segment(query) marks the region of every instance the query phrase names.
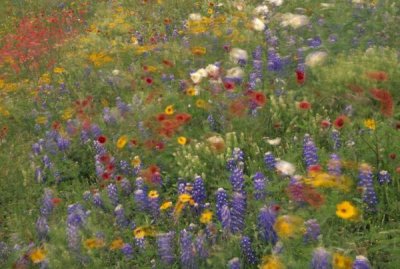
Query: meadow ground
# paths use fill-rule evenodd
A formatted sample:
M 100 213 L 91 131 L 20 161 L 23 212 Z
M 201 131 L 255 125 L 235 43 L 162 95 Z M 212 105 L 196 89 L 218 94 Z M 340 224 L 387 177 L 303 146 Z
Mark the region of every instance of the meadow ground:
M 354 268 L 400 268 L 400 111 L 400 2 L 393 0 L 352 0 L 347 1 L 287 0 L 246 1 L 132 0 L 107 1 L 3 0 L 0 13 L 0 268 L 294 268 Z

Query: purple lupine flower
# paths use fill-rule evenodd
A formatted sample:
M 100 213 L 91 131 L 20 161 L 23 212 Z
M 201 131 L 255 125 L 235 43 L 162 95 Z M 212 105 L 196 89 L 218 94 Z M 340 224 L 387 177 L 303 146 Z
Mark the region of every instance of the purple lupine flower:
M 364 256 L 358 255 L 360 256 L 356 256 L 356 258 L 353 264 L 352 268 L 355 269 L 370 269 L 372 268 L 367 258 Z
M 131 194 L 133 190 L 132 186 L 130 182 L 127 178 L 123 178 L 120 183 L 121 189 L 122 189 L 122 193 L 127 196 Z
M 180 195 L 186 193 L 187 193 L 186 184 L 187 184 L 186 181 L 182 180 L 183 179 L 178 179 L 178 183 L 177 187 L 178 195 Z
M 129 175 L 132 173 L 132 170 L 128 162 L 124 160 L 120 160 L 119 165 L 119 171 L 123 174 L 128 176 Z
M 206 240 L 206 233 L 205 235 L 204 233 L 197 236 L 194 243 L 196 253 L 198 258 L 202 259 L 206 259 L 209 255 L 206 245 L 205 238 Z
M 236 192 L 233 195 L 232 201 L 231 212 L 231 229 L 233 233 L 241 232 L 244 230 L 245 224 L 246 203 L 246 197 L 242 193 Z
M 196 176 L 195 179 L 193 186 L 192 196 L 194 200 L 197 204 L 201 206 L 204 205 L 206 198 L 206 191 L 203 179 L 199 176 Z
M 391 177 L 389 173 L 388 172 L 388 171 L 383 170 L 378 173 L 378 181 L 381 185 L 383 184 L 387 184 L 391 182 Z
M 108 197 L 111 202 L 111 203 L 113 206 L 117 206 L 119 203 L 118 191 L 116 185 L 112 183 L 110 183 L 107 187 L 107 191 Z
M 230 181 L 234 191 L 235 191 L 239 192 L 243 190 L 244 182 L 245 181 L 242 168 L 238 166 L 234 168 L 230 176 Z
M 155 219 L 159 216 L 160 212 L 159 197 L 157 191 L 150 191 L 147 200 L 148 198 L 148 204 L 150 211 L 151 214 L 154 219 Z M 155 192 L 154 196 L 153 194 Z
M 211 130 L 214 131 L 218 130 L 217 129 L 217 124 L 212 114 L 209 114 L 207 118 L 207 120 Z
M 283 66 L 283 63 L 281 58 L 279 54 L 277 53 L 276 53 L 275 49 L 271 48 L 269 48 L 268 53 L 268 58 L 267 67 L 268 71 L 274 72 L 278 72 L 282 70 Z
M 318 163 L 317 147 L 315 145 L 310 135 L 306 134 L 304 137 L 303 148 L 303 157 L 307 168 L 309 168 L 314 165 L 317 165 Z
M 182 268 L 187 269 L 189 269 L 196 268 L 194 251 L 193 249 L 192 238 L 191 234 L 186 231 L 187 230 L 182 230 L 180 234 L 180 256 L 181 264 Z
M 229 172 L 232 172 L 235 168 L 237 163 L 235 159 L 233 158 L 229 158 L 227 161 L 226 167 Z
M 146 247 L 146 241 L 144 237 L 140 238 L 135 238 L 135 246 L 140 250 L 144 250 Z
M 97 137 L 101 136 L 102 132 L 100 128 L 97 124 L 92 124 L 90 130 L 91 134 L 93 138 L 99 138 Z
M 243 236 L 241 240 L 241 247 L 242 253 L 245 258 L 247 263 L 253 265 L 257 264 L 258 260 L 254 251 L 251 245 L 251 241 L 249 237 L 247 236 Z
M 313 48 L 317 48 L 317 47 L 321 46 L 322 42 L 321 38 L 317 36 L 317 37 L 312 38 L 308 39 L 308 45 Z
M 44 163 L 44 168 L 50 169 L 53 165 L 53 164 L 50 159 L 47 155 L 44 155 L 42 159 L 43 165 Z
M 116 118 L 111 114 L 110 108 L 106 107 L 103 110 L 103 119 L 106 124 L 112 124 L 116 122 Z
M 224 231 L 229 232 L 230 232 L 231 228 L 231 213 L 229 208 L 228 205 L 224 205 L 222 208 L 221 213 L 221 223 L 224 230 Z
M 141 211 L 143 211 L 147 209 L 147 202 L 148 204 L 147 196 L 144 190 L 140 189 L 139 189 L 134 192 L 134 198 L 136 205 L 137 208 Z
M 311 263 L 311 268 L 314 269 L 330 269 L 331 267 L 331 262 L 330 264 L 331 256 L 324 248 L 320 247 L 318 247 L 313 251 L 313 255 Z
M 236 258 L 232 258 L 228 263 L 228 265 L 229 269 L 240 269 L 241 267 L 239 258 L 235 257 Z
M 42 204 L 40 210 L 40 215 L 47 218 L 51 213 L 53 211 L 54 205 L 52 201 L 53 197 L 53 193 L 52 190 L 48 189 L 45 189 L 44 194 L 44 196 L 42 200 Z
M 244 162 L 244 153 L 241 149 L 236 147 L 236 148 L 233 149 L 232 156 L 237 162 Z
M 40 241 L 47 239 L 49 231 L 49 226 L 47 220 L 47 218 L 43 216 L 40 216 L 36 222 L 36 230 Z
M 133 258 L 133 248 L 131 244 L 127 243 L 126 243 L 122 246 L 121 251 L 127 259 L 129 259 Z
M 268 153 L 265 153 L 264 158 L 264 162 L 268 169 L 274 171 L 275 169 L 276 163 L 276 159 L 274 155 L 270 152 L 266 152 Z
M 342 167 L 341 163 L 340 158 L 337 154 L 331 154 L 330 159 L 328 163 L 328 172 L 330 175 L 339 176 L 342 174 Z
M 227 205 L 228 207 L 228 196 L 226 192 L 223 188 L 219 188 L 217 191 L 216 196 L 216 211 L 217 217 L 219 221 L 222 221 L 222 210 L 223 206 Z
M 252 53 L 253 59 L 256 60 L 262 60 L 262 46 L 257 46 Z
M 264 200 L 266 196 L 266 190 L 265 192 L 266 182 L 266 177 L 260 172 L 256 172 L 256 173 L 253 177 L 254 194 L 254 198 L 257 200 Z
M 274 225 L 276 220 L 276 211 L 273 210 L 272 207 L 264 207 L 260 209 L 260 212 L 258 216 L 258 226 L 261 236 L 261 238 L 265 241 L 270 243 L 273 245 L 276 243 L 278 238 L 276 233 L 274 229 Z
M 92 201 L 95 206 L 103 209 L 105 208 L 103 200 L 100 195 L 99 193 L 94 193 L 92 197 Z
M 67 210 L 68 214 L 67 219 L 67 235 L 68 247 L 73 251 L 78 252 L 80 248 L 80 241 L 81 243 L 80 237 L 79 230 L 81 226 L 85 223 L 87 215 L 83 208 L 80 204 L 73 204 L 68 206 Z
M 128 220 L 125 216 L 125 214 L 123 206 L 120 203 L 115 209 L 114 211 L 116 222 L 119 227 L 127 227 L 129 225 L 129 221 Z
M 137 179 L 136 177 L 135 183 L 136 189 L 141 189 L 145 191 L 147 191 L 144 179 L 142 177 L 138 177 Z
M 80 137 L 81 142 L 84 144 L 87 144 L 85 143 L 89 142 L 90 138 L 90 136 L 89 132 L 85 130 L 81 130 Z
M 339 131 L 334 129 L 331 134 L 331 138 L 333 143 L 333 150 L 338 150 L 341 146 L 340 133 Z
M 317 221 L 316 219 L 309 219 L 304 223 L 306 228 L 306 232 L 304 235 L 304 240 L 307 242 L 311 241 L 315 241 L 317 240 L 319 235 L 320 235 L 320 226 Z
M 360 165 L 359 174 L 359 179 L 358 186 L 362 188 L 363 190 L 362 194 L 364 203 L 366 203 L 368 210 L 374 211 L 378 202 L 377 199 L 373 184 L 373 175 L 371 167 L 367 164 L 362 164 Z
M 44 179 L 44 177 L 42 169 L 39 167 L 38 166 L 35 170 L 35 173 L 34 178 L 35 182 L 39 183 L 43 183 Z
M 70 144 L 70 140 L 60 135 L 59 135 L 56 140 L 59 151 L 65 151 L 69 148 Z
M 43 148 L 41 145 L 42 144 L 36 143 L 35 142 L 32 146 L 32 150 L 33 154 L 37 156 L 38 155 L 42 152 Z
M 175 232 L 170 232 L 162 234 L 161 234 L 157 236 L 158 253 L 162 262 L 169 265 L 175 262 L 175 258 L 173 246 L 173 241 L 175 236 Z
M 121 116 L 125 116 L 129 111 L 130 113 L 131 108 L 130 106 L 123 102 L 121 98 L 119 97 L 117 97 L 116 100 L 116 105 L 118 109 Z

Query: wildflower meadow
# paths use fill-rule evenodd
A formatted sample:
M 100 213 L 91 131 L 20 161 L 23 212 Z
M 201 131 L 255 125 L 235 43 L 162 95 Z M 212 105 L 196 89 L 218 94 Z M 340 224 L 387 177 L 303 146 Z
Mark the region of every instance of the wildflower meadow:
M 1 0 L 0 13 L 0 268 L 63 268 L 234 269 L 383 269 L 400 268 L 400 0 L 226 0 L 214 1 L 176 0 Z

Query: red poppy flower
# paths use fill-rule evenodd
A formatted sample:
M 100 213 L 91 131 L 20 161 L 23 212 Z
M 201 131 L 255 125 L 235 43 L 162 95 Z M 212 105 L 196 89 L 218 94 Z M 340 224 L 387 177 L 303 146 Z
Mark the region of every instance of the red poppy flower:
M 251 93 L 251 101 L 255 103 L 257 106 L 261 106 L 265 105 L 266 101 L 266 97 L 264 93 L 260 92 L 255 92 L 255 91 Z
M 113 171 L 115 167 L 114 164 L 109 163 L 106 168 L 108 170 L 106 171 L 112 172 Z
M 303 110 L 309 110 L 311 108 L 311 104 L 307 101 L 302 101 L 298 104 L 298 108 L 302 109 Z
M 101 144 L 102 144 L 106 143 L 107 139 L 105 136 L 102 135 L 98 137 L 97 141 Z
M 150 77 L 146 77 L 145 80 L 147 84 L 151 85 L 153 83 L 153 79 Z
M 179 123 L 184 124 L 190 121 L 191 119 L 191 115 L 187 113 L 179 113 L 177 114 L 176 114 L 175 118 Z
M 394 106 L 393 103 L 393 99 L 391 94 L 389 91 L 381 89 L 372 89 L 371 88 L 370 93 L 374 99 L 380 102 L 381 106 L 381 113 L 386 116 L 388 116 L 388 117 L 393 115 Z
M 235 83 L 230 81 L 225 81 L 224 84 L 225 89 L 230 90 L 234 90 L 235 88 Z
M 316 165 L 312 165 L 308 168 L 308 172 L 320 172 L 322 169 L 321 165 L 317 164 Z
M 106 172 L 105 171 L 102 175 L 103 180 L 109 180 L 110 178 L 110 174 Z
M 240 117 L 241 116 L 243 116 L 246 111 L 247 107 L 243 100 L 236 100 L 232 102 L 229 107 L 229 111 L 232 115 Z
M 56 198 L 52 198 L 51 201 L 53 205 L 57 206 L 62 200 L 62 199 L 55 197 Z
M 110 158 L 109 155 L 105 154 L 99 157 L 101 158 L 99 159 L 101 163 L 105 164 L 110 162 Z
M 115 179 L 116 179 L 117 182 L 119 182 L 124 178 L 120 175 L 117 175 Z
M 305 72 L 300 70 L 296 70 L 296 79 L 298 84 L 303 84 L 305 81 Z
M 179 123 L 177 121 L 173 120 L 165 120 L 161 123 L 162 125 L 162 127 L 169 130 L 173 130 L 177 128 L 178 126 L 179 128 Z
M 369 71 L 371 72 L 366 72 L 366 76 L 371 79 L 379 81 L 384 81 L 388 80 L 388 74 L 386 72 L 382 71 Z
M 163 113 L 161 113 L 156 116 L 157 121 L 161 122 L 167 119 L 167 115 Z
M 339 129 L 343 128 L 344 125 L 347 118 L 345 115 L 339 115 L 341 116 L 337 117 L 333 123 L 333 124 L 335 127 L 335 128 Z
M 320 124 L 321 127 L 323 128 L 327 128 L 331 125 L 329 121 L 327 120 L 322 120 Z

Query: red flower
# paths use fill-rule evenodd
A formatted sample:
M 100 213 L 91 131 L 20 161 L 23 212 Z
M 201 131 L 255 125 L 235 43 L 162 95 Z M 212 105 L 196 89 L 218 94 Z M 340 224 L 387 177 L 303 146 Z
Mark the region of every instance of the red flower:
M 386 72 L 382 71 L 369 71 L 371 72 L 366 72 L 366 76 L 371 79 L 379 81 L 384 81 L 388 80 L 388 76 Z
M 62 200 L 62 199 L 55 197 L 56 198 L 52 198 L 51 201 L 53 205 L 57 206 Z
M 235 83 L 230 81 L 225 81 L 224 84 L 225 89 L 230 90 L 234 90 L 235 88 Z
M 393 160 L 396 159 L 396 154 L 394 153 L 390 153 L 389 156 L 389 158 Z
M 102 175 L 103 180 L 107 180 L 110 179 L 110 174 L 106 172 L 105 171 Z
M 99 136 L 97 140 L 100 144 L 104 144 L 107 140 L 108 139 L 104 136 L 103 135 Z
M 312 165 L 308 168 L 308 172 L 320 172 L 322 169 L 321 165 L 317 164 L 316 165 Z
M 251 95 L 251 101 L 255 103 L 257 106 L 261 106 L 265 105 L 266 101 L 266 97 L 264 93 L 260 92 L 252 92 Z
M 145 80 L 147 84 L 151 85 L 153 83 L 153 79 L 150 77 L 146 77 Z
M 347 117 L 344 115 L 339 115 L 341 116 L 337 117 L 333 123 L 333 124 L 335 127 L 335 128 L 339 129 L 343 128 L 344 125 L 346 120 L 347 120 Z
M 109 155 L 106 154 L 99 157 L 101 158 L 99 159 L 101 163 L 105 164 L 110 162 L 110 158 Z
M 296 79 L 298 84 L 303 84 L 305 81 L 305 72 L 300 70 L 296 70 Z
M 167 115 L 163 113 L 161 113 L 156 116 L 157 121 L 161 122 L 167 119 Z
M 169 67 L 172 67 L 173 65 L 173 63 L 171 61 L 167 60 L 163 60 L 163 62 L 162 60 L 163 64 Z
M 191 119 L 191 115 L 186 113 L 179 113 L 177 114 L 176 114 L 175 118 L 179 123 L 184 124 L 190 121 Z
M 302 109 L 303 110 L 309 110 L 311 108 L 311 104 L 307 101 L 302 101 L 298 104 L 298 108 Z
M 320 124 L 322 128 L 328 128 L 330 126 L 330 122 L 327 120 L 322 120 Z
M 390 92 L 386 90 L 380 89 L 372 89 L 371 88 L 370 93 L 374 99 L 380 102 L 381 106 L 381 113 L 386 116 L 392 116 L 394 111 L 393 99 Z
M 137 146 L 138 144 L 137 140 L 135 139 L 131 139 L 131 141 L 130 142 L 132 146 Z
M 234 101 L 230 104 L 229 111 L 232 115 L 240 117 L 241 116 L 243 116 L 246 111 L 247 107 L 244 102 L 243 100 L 238 100 Z

